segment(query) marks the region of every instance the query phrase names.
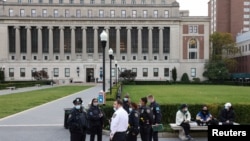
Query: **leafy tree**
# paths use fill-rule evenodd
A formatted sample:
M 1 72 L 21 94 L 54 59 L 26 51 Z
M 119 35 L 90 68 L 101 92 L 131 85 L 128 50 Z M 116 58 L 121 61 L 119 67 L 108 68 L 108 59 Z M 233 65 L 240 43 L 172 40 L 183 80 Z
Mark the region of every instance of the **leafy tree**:
M 177 76 L 177 70 L 175 66 L 172 70 L 172 77 L 174 81 L 175 82 L 176 82 Z
M 41 71 L 36 71 L 32 73 L 32 77 L 33 77 L 37 80 L 49 79 L 47 78 L 49 78 L 47 72 L 43 70 L 39 70 Z
M 205 68 L 206 70 L 203 74 L 203 76 L 207 77 L 209 80 L 216 81 L 222 81 L 229 78 L 230 76 L 229 70 L 226 68 L 226 64 L 222 60 L 220 61 L 210 61 L 210 62 L 205 64 Z
M 136 77 L 136 73 L 131 71 L 132 70 L 126 70 L 122 72 L 121 72 L 119 76 L 119 77 L 124 78 L 122 79 L 126 82 L 133 82 L 134 81 Z
M 189 77 L 187 73 L 184 73 L 181 78 L 181 81 L 184 82 L 190 82 Z

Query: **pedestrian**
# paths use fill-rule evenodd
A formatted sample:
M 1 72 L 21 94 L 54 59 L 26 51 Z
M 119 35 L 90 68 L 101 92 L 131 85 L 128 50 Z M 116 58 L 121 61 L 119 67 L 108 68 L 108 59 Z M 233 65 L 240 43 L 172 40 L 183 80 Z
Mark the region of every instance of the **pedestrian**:
M 153 95 L 149 95 L 148 98 L 149 103 L 150 101 L 150 108 L 153 114 L 153 123 L 151 124 L 156 125 L 157 125 L 161 123 L 162 115 L 161 110 L 159 105 L 155 100 L 154 96 Z M 154 131 L 153 128 L 151 128 L 150 141 L 153 139 L 153 141 L 158 141 L 158 131 Z
M 83 106 L 82 105 L 82 99 L 78 97 L 73 102 L 74 106 L 71 111 L 68 118 L 67 122 L 69 127 L 70 135 L 70 141 L 85 141 L 86 137 L 87 119 L 87 114 Z
M 129 124 L 127 136 L 126 140 L 129 141 L 137 141 L 137 136 L 139 133 L 139 118 L 138 107 L 136 103 L 132 102 L 131 102 L 129 110 L 130 111 L 129 116 Z
M 227 102 L 224 106 L 224 107 L 220 112 L 219 119 L 221 123 L 222 121 L 222 125 L 233 125 L 235 120 L 235 113 L 231 103 L 229 102 Z
M 147 97 L 142 97 L 140 101 L 140 105 L 141 105 L 139 109 L 140 117 L 139 115 L 140 119 L 139 123 L 140 127 L 140 131 L 141 139 L 143 141 L 150 141 L 150 132 L 152 127 L 153 119 L 153 115 L 150 109 L 150 107 L 146 106 L 147 104 Z
M 123 99 L 123 107 L 127 112 L 128 113 L 129 113 L 130 101 L 129 95 L 127 93 Z
M 176 124 L 183 127 L 187 140 L 193 140 L 193 138 L 189 135 L 190 129 L 191 114 L 190 113 L 188 110 L 188 105 L 186 104 L 182 104 L 179 109 L 176 113 Z
M 113 107 L 115 111 L 111 119 L 111 123 L 110 128 L 111 131 L 110 136 L 110 140 L 113 141 L 126 141 L 126 131 L 128 127 L 128 113 L 124 110 L 122 101 L 120 99 L 116 99 L 118 100 L 114 101 Z
M 98 101 L 97 98 L 93 98 L 89 109 L 88 109 L 87 113 L 90 124 L 89 130 L 90 134 L 90 141 L 94 141 L 95 139 L 95 135 L 97 135 L 97 141 L 102 141 L 102 130 L 104 123 L 104 113 L 98 105 Z

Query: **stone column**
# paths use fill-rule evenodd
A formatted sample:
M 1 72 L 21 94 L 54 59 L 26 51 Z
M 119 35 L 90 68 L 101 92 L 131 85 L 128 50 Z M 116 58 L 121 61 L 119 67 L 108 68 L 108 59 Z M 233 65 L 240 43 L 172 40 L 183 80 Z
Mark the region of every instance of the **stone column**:
M 27 54 L 26 59 L 28 60 L 32 60 L 31 53 L 31 40 L 32 42 L 31 33 L 31 29 L 30 31 L 31 27 L 29 26 L 24 27 L 26 28 L 27 36 L 26 34 L 27 38 L 26 36 L 27 40 L 27 53 L 26 51 Z
M 98 50 L 98 30 L 97 32 L 98 27 L 93 27 L 94 29 L 94 56 L 93 56 L 95 61 L 97 61 L 99 59 Z
M 64 28 L 62 25 L 60 28 L 60 60 L 64 60 Z
M 142 37 L 141 39 L 142 35 L 142 31 L 141 33 L 142 27 L 137 27 L 138 31 L 138 60 L 142 60 Z
M 148 55 L 149 61 L 152 61 L 153 60 L 152 55 L 152 27 L 148 27 L 149 33 L 148 47 Z
M 131 59 L 131 27 L 127 27 L 127 60 L 130 61 Z
M 160 61 L 163 60 L 163 31 L 164 27 L 159 27 L 159 59 Z
M 116 27 L 116 60 L 119 61 L 120 59 L 120 27 Z
M 108 39 L 106 44 L 105 53 L 106 57 L 105 55 L 105 60 L 109 60 L 109 51 L 108 53 L 109 47 L 109 27 L 105 27 L 105 30 L 108 36 Z
M 53 26 L 50 26 L 48 27 L 49 31 L 49 60 L 54 60 L 53 55 Z
M 15 41 L 16 51 L 16 58 L 14 59 L 19 60 L 20 60 L 20 56 L 21 58 L 20 53 L 20 27 L 19 26 L 15 26 L 15 31 L 16 37 Z
M 81 30 L 82 28 L 82 60 L 85 61 L 87 60 L 87 53 L 86 52 L 87 46 L 86 42 L 87 44 L 86 39 L 86 27 L 82 27 Z
M 41 32 L 42 28 L 43 27 L 39 26 L 37 27 L 38 33 L 38 60 L 42 60 L 42 30 Z
M 75 28 L 73 25 L 71 28 L 71 60 L 75 60 L 76 58 L 75 45 Z

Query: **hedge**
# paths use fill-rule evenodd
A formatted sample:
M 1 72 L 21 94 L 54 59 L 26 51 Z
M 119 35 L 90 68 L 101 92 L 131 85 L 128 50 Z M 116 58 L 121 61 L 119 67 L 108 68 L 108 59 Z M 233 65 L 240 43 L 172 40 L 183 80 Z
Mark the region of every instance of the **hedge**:
M 0 89 L 6 89 L 7 87 L 11 87 L 15 86 L 17 88 L 29 87 L 34 86 L 37 84 L 44 85 L 50 85 L 51 81 L 52 80 L 41 80 L 37 81 L 7 81 L 0 83 Z

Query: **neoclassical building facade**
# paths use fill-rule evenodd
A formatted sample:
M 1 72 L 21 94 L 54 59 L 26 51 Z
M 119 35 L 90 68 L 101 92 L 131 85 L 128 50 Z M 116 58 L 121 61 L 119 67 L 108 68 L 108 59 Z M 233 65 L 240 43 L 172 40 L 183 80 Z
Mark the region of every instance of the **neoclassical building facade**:
M 171 80 L 171 71 L 175 66 L 177 70 L 177 79 L 179 80 L 183 73 L 187 73 L 191 79 L 196 78 L 205 79 L 202 75 L 204 71 L 204 64 L 209 58 L 209 18 L 189 16 L 188 11 L 179 11 L 179 3 L 174 0 L 8 0 L 1 2 L 0 15 L 0 32 L 1 36 L 0 45 L 0 67 L 4 68 L 5 74 L 5 80 L 33 80 L 32 71 L 45 70 L 48 74 L 50 79 L 56 80 L 60 83 L 68 83 L 70 80 L 79 82 L 93 82 L 96 78 L 101 82 L 103 74 L 102 57 L 103 50 L 100 39 L 100 34 L 104 29 L 108 35 L 108 40 L 105 50 L 105 69 L 106 83 L 110 79 L 109 58 L 108 50 L 112 47 L 114 59 L 112 61 L 112 82 L 116 79 L 117 69 L 114 64 L 116 60 L 121 71 L 129 69 L 137 74 L 136 80 L 146 80 L 150 81 L 161 80 Z

